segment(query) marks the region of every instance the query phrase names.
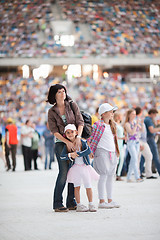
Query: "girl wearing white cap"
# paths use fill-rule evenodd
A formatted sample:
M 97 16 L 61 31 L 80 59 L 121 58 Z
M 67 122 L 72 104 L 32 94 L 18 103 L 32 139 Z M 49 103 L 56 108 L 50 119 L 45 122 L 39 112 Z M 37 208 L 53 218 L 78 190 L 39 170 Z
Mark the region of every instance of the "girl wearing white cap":
M 113 120 L 113 113 L 117 108 L 118 107 L 114 107 L 107 103 L 103 103 L 99 108 L 99 115 L 101 116 L 101 120 L 94 123 L 92 130 L 92 134 L 88 140 L 92 153 L 91 156 L 95 158 L 94 159 L 93 165 L 95 169 L 100 176 L 98 184 L 99 206 L 97 207 L 102 208 L 116 208 L 120 207 L 117 203 L 112 200 L 112 193 L 114 177 L 116 170 L 119 153 L 119 151 L 116 132 L 116 125 L 114 121 Z M 106 196 L 107 194 L 108 201 L 105 201 Z
M 96 212 L 96 208 L 93 204 L 92 195 L 91 180 L 94 179 L 94 180 L 98 180 L 99 176 L 90 164 L 89 155 L 91 151 L 86 141 L 81 139 L 81 145 L 79 149 L 79 151 L 74 151 L 72 152 L 68 151 L 67 144 L 64 148 L 61 155 L 61 160 L 70 160 L 70 165 L 71 167 L 68 172 L 67 177 L 67 182 L 75 184 L 74 185 L 74 191 L 77 204 L 77 212 L 84 212 L 88 211 L 92 212 Z M 76 137 L 78 133 L 74 124 L 69 124 L 65 127 L 64 131 L 67 139 L 71 141 L 72 142 L 74 142 Z M 80 189 L 81 183 L 82 181 L 86 189 L 86 193 L 88 198 L 89 203 L 88 207 L 85 206 L 81 204 L 80 199 Z

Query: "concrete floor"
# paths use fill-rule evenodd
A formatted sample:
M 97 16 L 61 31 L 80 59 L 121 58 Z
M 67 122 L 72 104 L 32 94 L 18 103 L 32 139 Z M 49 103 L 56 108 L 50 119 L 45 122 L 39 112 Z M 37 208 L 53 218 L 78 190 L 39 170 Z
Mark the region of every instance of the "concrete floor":
M 53 189 L 58 171 L 57 163 L 52 163 L 52 170 L 43 171 L 43 163 L 39 160 L 38 164 L 41 170 L 24 172 L 22 156 L 18 156 L 17 161 L 17 167 L 16 172 L 6 172 L 2 161 L 0 161 L 0 240 L 50 240 L 82 240 L 86 239 L 97 240 L 145 240 L 160 240 L 160 178 L 153 180 L 149 180 L 145 179 L 143 183 L 126 183 L 126 178 L 121 182 L 114 182 L 114 200 L 118 202 L 122 207 L 118 209 L 98 209 L 96 213 L 86 212 L 88 213 L 78 213 L 74 211 L 70 211 L 67 213 L 56 213 L 52 211 L 52 197 Z M 98 207 L 97 183 L 93 183 L 93 188 L 94 204 Z M 82 203 L 87 204 L 87 200 L 84 187 L 81 187 L 81 195 Z M 66 195 L 66 188 L 64 194 L 64 200 Z

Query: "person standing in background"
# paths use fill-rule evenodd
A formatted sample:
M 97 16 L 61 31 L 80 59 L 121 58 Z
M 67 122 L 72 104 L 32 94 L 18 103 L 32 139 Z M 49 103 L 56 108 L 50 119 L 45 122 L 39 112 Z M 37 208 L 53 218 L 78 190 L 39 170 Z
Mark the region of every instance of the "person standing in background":
M 24 126 L 22 126 L 21 133 L 22 150 L 22 152 L 24 160 L 24 167 L 25 171 L 31 170 L 31 162 L 32 156 L 31 152 L 32 140 L 34 130 L 33 130 L 31 121 L 29 119 L 27 120 L 26 121 Z
M 49 167 L 49 169 L 51 169 L 51 165 L 53 161 L 54 162 L 55 161 L 54 154 L 54 136 L 51 132 L 48 127 L 48 123 L 46 123 L 46 128 L 43 133 L 42 136 L 44 137 L 45 143 L 45 163 L 44 168 L 45 170 Z M 48 154 L 49 156 L 49 166 L 48 165 Z
M 141 122 L 140 122 L 138 118 L 136 121 L 136 111 L 133 109 L 129 109 L 127 112 L 124 127 L 124 129 L 126 133 L 127 137 L 127 149 L 130 155 L 129 170 L 128 168 L 127 178 L 127 182 L 132 182 L 131 177 L 133 171 L 135 176 L 136 182 L 141 182 L 143 181 L 140 177 L 138 169 L 138 158 L 140 150 L 140 146 L 139 139 L 140 133 L 142 130 Z
M 9 156 L 11 152 L 12 164 L 12 171 L 15 171 L 16 165 L 16 160 L 17 146 L 18 142 L 17 133 L 17 126 L 14 124 L 12 119 L 10 118 L 8 118 L 7 121 L 8 124 L 6 125 L 5 130 L 5 155 L 7 166 L 7 170 L 8 172 L 11 168 L 11 167 Z
M 2 134 L 1 125 L 0 127 L 0 131 L 1 129 L 0 134 L 0 158 L 3 160 L 5 168 L 7 166 L 6 161 L 4 156 L 3 147 Z
M 140 170 L 139 170 L 141 178 L 143 178 L 142 173 L 140 167 L 141 156 L 143 156 L 145 160 L 145 168 L 146 178 L 149 179 L 155 179 L 157 178 L 152 175 L 152 159 L 153 157 L 149 146 L 147 142 L 147 132 L 146 127 L 143 121 L 142 123 L 143 127 L 143 130 L 140 134 L 140 146 L 141 152 L 140 150 L 139 157 L 138 166 Z M 142 119 L 142 114 L 143 112 L 141 108 L 140 107 L 136 107 L 135 109 L 137 118 Z
M 155 127 L 155 122 L 154 122 L 156 117 L 158 113 L 157 109 L 153 108 L 148 111 L 148 115 L 144 120 L 145 125 L 147 130 L 147 143 L 148 143 L 153 156 L 153 160 L 155 164 L 155 166 L 157 170 L 159 175 L 160 175 L 160 160 L 158 150 L 157 143 L 156 145 L 155 139 L 156 133 L 160 132 L 160 127 Z
M 123 179 L 121 178 L 121 174 L 123 166 L 124 160 L 124 146 L 123 141 L 125 140 L 124 131 L 124 130 L 121 124 L 122 120 L 122 114 L 121 114 L 117 112 L 115 113 L 114 114 L 114 119 L 116 123 L 117 131 L 117 138 L 119 150 L 120 153 L 119 160 L 117 168 L 117 175 L 116 180 L 118 181 L 122 181 Z
M 94 114 L 91 116 L 92 120 L 92 126 L 96 121 L 100 120 L 100 117 L 98 111 L 99 108 L 97 106 L 96 110 L 95 114 Z
M 37 132 L 35 123 L 33 123 L 32 126 L 33 130 L 34 130 L 32 134 L 32 142 L 31 151 L 32 159 L 34 162 L 34 170 L 38 170 L 37 163 L 38 154 L 39 142 L 40 138 L 40 134 Z

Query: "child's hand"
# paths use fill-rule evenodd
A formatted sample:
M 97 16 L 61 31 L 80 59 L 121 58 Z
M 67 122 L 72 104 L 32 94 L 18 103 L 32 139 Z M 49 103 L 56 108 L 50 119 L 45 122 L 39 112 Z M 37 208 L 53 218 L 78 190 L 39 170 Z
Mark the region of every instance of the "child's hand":
M 89 156 L 92 160 L 94 158 L 94 154 L 91 152 Z
M 78 152 L 74 152 L 70 153 L 71 158 L 75 159 L 75 158 L 79 156 L 77 153 Z
M 143 151 L 144 150 L 144 146 L 142 145 L 140 145 L 140 151 Z

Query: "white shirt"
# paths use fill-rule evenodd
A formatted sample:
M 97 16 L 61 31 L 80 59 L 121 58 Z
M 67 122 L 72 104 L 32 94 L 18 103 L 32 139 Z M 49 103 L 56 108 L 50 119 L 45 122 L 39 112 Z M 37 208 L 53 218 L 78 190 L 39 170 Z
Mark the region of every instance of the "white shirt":
M 105 125 L 105 129 L 99 142 L 97 146 L 97 148 L 102 148 L 106 150 L 111 152 L 115 152 L 115 148 L 114 137 L 111 130 L 110 125 L 104 123 Z
M 75 164 L 81 165 L 84 164 L 83 159 L 83 157 L 76 157 L 75 160 Z
M 32 138 L 27 136 L 25 136 L 21 138 L 22 145 L 29 147 L 33 146 L 32 145 Z M 34 129 L 26 125 L 24 125 L 23 127 L 22 125 L 21 134 L 25 134 L 23 135 L 28 134 L 35 131 L 34 130 Z

